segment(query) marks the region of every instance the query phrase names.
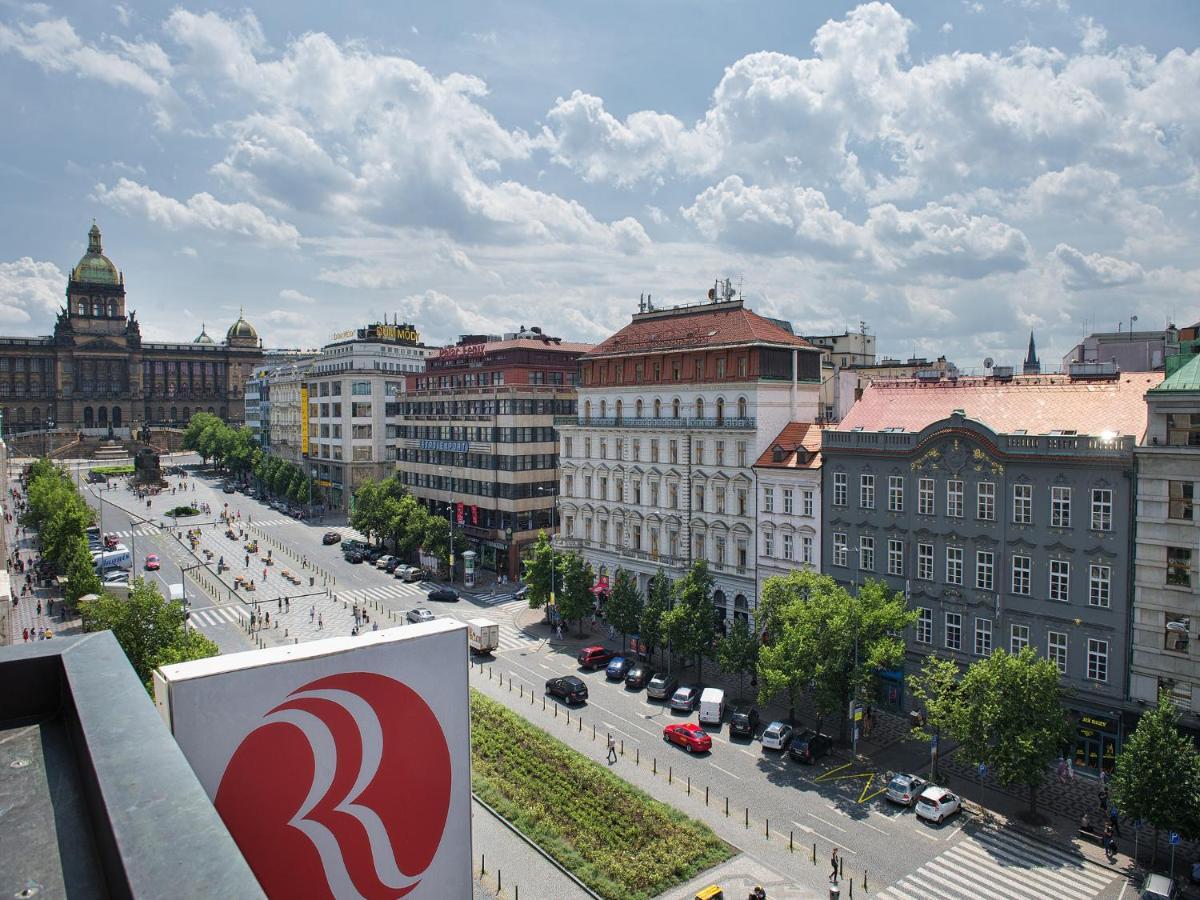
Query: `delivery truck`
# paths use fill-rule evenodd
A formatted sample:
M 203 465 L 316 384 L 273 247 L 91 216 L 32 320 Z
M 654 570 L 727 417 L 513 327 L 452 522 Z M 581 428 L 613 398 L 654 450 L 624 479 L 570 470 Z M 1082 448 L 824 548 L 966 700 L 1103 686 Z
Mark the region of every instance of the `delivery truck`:
M 468 640 L 471 651 L 476 654 L 489 654 L 498 647 L 498 624 L 486 619 L 481 618 L 468 620 Z

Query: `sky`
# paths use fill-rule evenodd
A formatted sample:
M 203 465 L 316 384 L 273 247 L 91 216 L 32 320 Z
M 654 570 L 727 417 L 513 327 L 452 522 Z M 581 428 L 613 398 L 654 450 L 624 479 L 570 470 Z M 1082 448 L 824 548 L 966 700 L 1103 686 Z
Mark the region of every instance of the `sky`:
M 48 334 L 94 217 L 148 340 L 183 340 L 228 329 L 241 308 L 269 347 L 318 347 L 335 332 L 387 316 L 414 323 L 429 344 L 534 325 L 573 341 L 598 342 L 628 322 L 644 292 L 659 306 L 699 301 L 717 278 L 730 278 L 753 310 L 791 321 L 799 334 L 829 334 L 867 326 L 883 356 L 947 356 L 965 370 L 1021 361 L 1032 330 L 1044 363 L 1052 368 L 1084 333 L 1200 321 L 1200 5 L 1190 1 L 1145 3 L 1038 0 L 867 3 L 666 1 L 584 4 L 444 1 L 433 4 L 292 0 L 249 7 L 142 2 L 28 3 L 0 0 L 0 112 L 8 126 L 0 157 L 0 334 Z

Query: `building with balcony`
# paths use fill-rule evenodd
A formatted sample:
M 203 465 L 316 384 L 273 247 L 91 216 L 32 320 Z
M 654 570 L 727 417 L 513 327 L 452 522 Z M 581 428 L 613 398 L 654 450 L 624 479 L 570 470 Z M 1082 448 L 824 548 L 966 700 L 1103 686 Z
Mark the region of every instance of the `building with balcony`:
M 1062 367 L 1065 372 L 1073 363 L 1113 363 L 1122 371 L 1162 371 L 1167 358 L 1180 352 L 1181 332 L 1173 325 L 1168 325 L 1165 329 L 1158 331 L 1143 330 L 1139 331 L 1096 332 L 1085 337 L 1063 357 Z
M 1200 480 L 1200 341 L 1186 344 L 1184 354 L 1167 358 L 1167 379 L 1147 392 L 1148 422 L 1145 439 L 1137 449 L 1137 496 L 1130 696 L 1136 703 L 1153 706 L 1160 692 L 1167 691 L 1183 714 L 1183 723 L 1200 732 L 1200 654 L 1192 633 L 1200 631 L 1200 517 L 1196 513 L 1195 500 Z
M 716 580 L 714 599 L 721 619 L 750 618 L 757 603 L 755 462 L 790 421 L 813 421 L 818 411 L 821 351 L 793 333 L 787 325 L 755 314 L 726 285 L 723 296 L 708 302 L 666 309 L 641 308 L 630 323 L 581 358 L 578 415 L 560 424 L 562 468 L 560 541 L 579 548 L 601 577 L 611 576 L 619 566 L 634 573 L 642 590 L 658 569 L 677 579 L 694 560 L 705 559 Z
M 824 432 L 822 450 L 822 569 L 852 589 L 865 578 L 880 579 L 905 594 L 920 617 L 906 637 L 909 651 L 903 670 L 885 674 L 880 702 L 899 708 L 905 704 L 905 679 L 932 653 L 967 664 L 1000 648 L 1015 652 L 1027 646 L 1055 662 L 1062 674 L 1066 705 L 1075 724 L 1074 762 L 1080 772 L 1111 766 L 1128 723 L 1123 717 L 1127 694 L 1134 448 L 1145 429 L 1144 393 L 1162 380 L 1162 374 L 1116 374 L 1100 378 L 1057 376 L 966 378 L 952 381 L 874 383 L 836 429 Z
M 821 482 L 821 442 L 822 426 L 805 422 L 794 422 L 788 424 L 770 443 L 753 466 L 757 483 L 757 577 L 759 585 L 769 577 L 783 575 L 800 568 L 820 570 Z
M 575 418 L 578 360 L 592 345 L 565 342 L 536 328 L 522 329 L 504 336 L 464 335 L 455 345 L 442 348 L 426 360 L 422 373 L 406 375 L 407 395 L 401 399 L 395 444 L 399 476 L 410 492 L 438 516 L 449 516 L 477 556 L 477 565 L 516 580 L 521 575 L 521 556 L 541 531 L 552 531 L 558 480 L 558 435 L 555 417 Z

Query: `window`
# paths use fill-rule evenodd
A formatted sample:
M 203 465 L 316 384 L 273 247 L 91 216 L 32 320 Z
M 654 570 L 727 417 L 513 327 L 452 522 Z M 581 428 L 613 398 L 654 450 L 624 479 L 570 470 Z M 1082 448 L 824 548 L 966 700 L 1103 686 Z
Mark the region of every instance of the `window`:
M 1168 519 L 1193 521 L 1194 482 L 1170 481 L 1168 485 Z
M 991 482 L 979 482 L 977 486 L 977 519 L 984 521 L 995 521 L 995 484 Z
M 976 572 L 976 589 L 990 591 L 994 590 L 994 554 L 990 551 L 977 551 Z
M 1070 564 L 1067 560 L 1050 559 L 1049 564 L 1049 599 L 1058 602 L 1068 602 L 1069 596 L 1069 576 Z
M 763 508 L 764 512 L 771 513 L 774 511 L 774 491 L 772 487 L 764 487 L 763 492 Z
M 873 571 L 875 567 L 874 554 L 874 538 L 869 536 L 860 536 L 859 559 L 859 569 L 865 571 Z
M 961 518 L 964 514 L 964 494 L 963 481 L 956 479 L 952 479 L 947 482 L 946 515 L 950 517 Z
M 764 530 L 763 535 L 763 555 L 769 558 L 774 556 L 774 533 L 770 530 Z
M 904 508 L 904 480 L 902 476 L 894 476 L 889 476 L 888 495 L 888 510 L 892 512 L 902 512 Z
M 1112 530 L 1112 513 L 1113 493 L 1111 489 L 1091 489 L 1091 530 L 1106 531 Z
M 1097 564 L 1090 564 L 1089 569 L 1089 606 L 1108 608 L 1111 602 L 1111 566 Z
M 1165 616 L 1165 639 L 1164 648 L 1170 651 L 1186 653 L 1188 651 L 1190 630 L 1190 617 L 1182 614 L 1167 612 Z
M 697 440 L 694 445 L 694 464 L 699 465 L 704 463 L 704 442 Z
M 1071 488 L 1063 486 L 1052 486 L 1051 491 L 1051 527 L 1069 528 L 1071 521 Z
M 1191 558 L 1192 552 L 1189 548 L 1167 547 L 1166 584 L 1170 586 L 1191 587 Z
M 718 357 L 716 360 L 716 379 L 724 379 L 726 375 L 726 360 L 722 357 Z
M 747 443 L 744 441 L 739 441 L 736 446 L 737 458 L 737 465 L 744 468 L 747 464 Z
M 917 547 L 917 578 L 920 580 L 933 581 L 933 573 L 934 545 L 929 543 L 919 543 Z
M 650 452 L 651 450 L 650 461 L 653 463 L 659 463 L 659 441 L 653 438 L 650 442 Z
M 786 487 L 782 489 L 783 507 L 783 513 L 786 515 L 793 515 L 793 489 Z
M 743 517 L 747 515 L 747 493 L 745 489 L 740 488 L 736 490 L 737 511 L 736 509 L 737 515 Z
M 351 394 L 354 396 L 371 396 L 371 383 L 366 381 L 356 381 L 352 383 L 352 389 Z
M 372 414 L 372 403 L 360 403 L 351 403 L 351 417 L 370 417 Z
M 961 650 L 961 636 L 962 618 L 961 613 L 945 612 L 945 631 L 944 644 L 947 649 L 956 650 Z
M 803 490 L 803 515 L 810 518 L 813 517 L 814 511 L 814 492 L 811 490 Z
M 848 477 L 846 473 L 842 472 L 834 473 L 834 492 L 832 505 L 836 507 L 843 507 L 847 506 L 848 483 Z
M 888 539 L 888 546 L 887 570 L 889 575 L 901 576 L 904 574 L 903 561 L 903 555 L 904 545 L 902 540 L 896 539 Z
M 974 649 L 975 655 L 982 656 L 990 655 L 992 648 L 992 620 L 985 618 L 975 618 Z
M 1019 654 L 1022 650 L 1030 645 L 1030 630 L 1028 625 L 1018 624 L 1012 624 L 1010 627 L 1010 653 L 1014 655 Z
M 1032 558 L 1025 556 L 1012 556 L 1012 565 L 1011 593 L 1018 595 L 1029 595 L 1031 591 Z
M 634 438 L 631 442 L 631 454 L 630 459 L 636 462 L 641 460 L 641 455 L 640 450 L 641 446 L 640 439 Z
M 1109 641 L 1088 638 L 1087 653 L 1087 675 L 1089 681 L 1107 682 Z
M 719 466 L 723 466 L 725 461 L 724 456 L 724 446 L 725 442 L 722 440 L 717 440 L 714 442 L 715 456 L 715 464 Z
M 1012 519 L 1014 524 L 1032 524 L 1032 485 L 1026 484 L 1018 484 L 1013 486 L 1013 510 Z
M 963 549 L 960 547 L 946 547 L 946 556 L 945 579 L 947 584 L 961 585 L 963 582 Z
M 564 456 L 570 457 L 573 455 L 572 450 L 573 442 L 571 437 L 564 437 Z
M 1051 631 L 1047 633 L 1047 658 L 1056 664 L 1061 674 L 1065 675 L 1067 671 L 1068 657 L 1068 650 L 1067 633 Z
M 866 509 L 873 509 L 875 505 L 875 476 L 870 474 L 862 474 L 860 477 L 860 507 Z
M 785 560 L 789 560 L 793 559 L 793 535 L 785 532 L 782 537 L 783 557 Z
M 679 460 L 678 445 L 678 441 L 673 439 L 668 442 L 668 448 L 669 452 L 668 457 L 669 464 L 678 464 Z
M 930 478 L 920 478 L 918 484 L 918 514 L 923 515 L 930 516 L 934 515 L 934 507 L 935 495 L 934 480 Z
M 847 565 L 847 541 L 846 534 L 838 532 L 833 534 L 833 565 L 844 567 Z
M 916 624 L 915 642 L 922 644 L 932 644 L 933 618 L 933 610 L 930 608 L 918 607 L 918 618 Z
M 1200 413 L 1167 414 L 1167 444 L 1173 446 L 1200 446 Z

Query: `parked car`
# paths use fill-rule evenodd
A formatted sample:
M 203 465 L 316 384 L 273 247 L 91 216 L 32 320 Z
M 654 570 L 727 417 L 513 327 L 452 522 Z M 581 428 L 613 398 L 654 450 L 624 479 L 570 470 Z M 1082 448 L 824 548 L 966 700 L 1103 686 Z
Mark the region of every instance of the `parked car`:
M 390 559 L 387 564 L 382 567 L 383 571 L 388 574 L 393 574 L 396 569 L 402 565 L 401 561 L 397 558 Z
M 828 754 L 832 748 L 832 739 L 827 735 L 819 733 L 811 729 L 807 729 L 794 736 L 789 747 L 790 756 L 797 761 L 807 764 L 814 764 L 816 760 Z
M 927 783 L 924 779 L 909 773 L 895 773 L 891 779 L 884 795 L 889 801 L 911 807 Z
M 616 681 L 622 681 L 625 677 L 632 666 L 632 660 L 622 656 L 616 656 L 611 659 L 607 665 L 606 670 L 606 679 Z
M 342 535 L 336 531 L 327 531 L 322 538 L 322 543 L 325 545 L 331 545 L 336 544 L 342 541 Z
M 375 559 L 374 562 L 375 567 L 381 569 L 386 569 L 387 564 L 394 561 L 399 562 L 398 558 L 389 554 L 384 554 Z
M 650 666 L 641 663 L 637 663 L 631 667 L 625 677 L 625 681 L 626 687 L 639 690 L 645 687 L 651 677 L 652 673 Z
M 1180 895 L 1179 886 L 1168 877 L 1162 874 L 1148 873 L 1145 878 L 1138 893 L 1138 900 L 1176 900 Z
M 934 785 L 930 785 L 925 787 L 918 797 L 915 806 L 915 812 L 918 817 L 940 824 L 947 818 L 961 811 L 961 799 L 946 788 Z
M 584 669 L 593 669 L 605 665 L 613 658 L 614 654 L 605 647 L 598 645 L 593 645 L 581 649 L 577 655 L 578 664 Z
M 690 712 L 694 710 L 700 695 L 700 690 L 696 686 L 684 685 L 678 687 L 672 695 L 670 701 L 670 709 Z
M 119 569 L 111 569 L 101 574 L 101 580 L 102 584 L 128 584 L 130 580 L 130 575 L 128 571 Z
M 753 738 L 756 732 L 759 722 L 759 714 L 756 708 L 749 706 L 735 706 L 730 715 L 730 736 L 738 735 Z
M 648 697 L 663 700 L 668 699 L 675 691 L 678 686 L 677 679 L 664 673 L 654 673 L 647 684 L 646 692 Z
M 157 554 L 152 553 L 146 555 L 144 563 L 145 569 L 149 571 L 156 571 L 160 569 L 161 565 L 159 557 Z
M 793 727 L 780 721 L 772 721 L 763 731 L 761 740 L 764 749 L 779 750 L 784 750 L 789 744 L 793 734 Z
M 688 753 L 712 751 L 712 738 L 698 723 L 684 722 L 667 725 L 663 728 L 664 741 L 682 746 Z
M 423 580 L 427 577 L 424 570 L 417 566 L 407 566 L 403 579 L 407 582 L 415 582 Z
M 345 553 L 344 557 L 346 561 L 352 564 L 360 564 L 364 562 L 364 557 L 362 553 L 356 550 L 352 550 Z
M 700 693 L 698 721 L 703 725 L 714 725 L 720 728 L 726 711 L 725 694 L 724 689 L 713 687 L 707 687 Z
M 588 697 L 588 690 L 586 684 L 576 676 L 566 676 L 549 679 L 545 685 L 545 693 L 550 696 L 558 697 L 569 703 L 577 703 L 586 701 Z
M 222 491 L 226 494 L 232 494 L 236 492 L 236 488 L 234 484 L 230 483 L 225 483 L 222 488 Z
M 366 556 L 367 560 L 373 564 L 375 564 L 378 559 L 385 555 L 385 551 L 381 548 L 372 548 L 367 551 Z
M 459 600 L 459 594 L 455 589 L 448 587 L 441 587 L 428 592 L 427 599 L 434 602 L 455 602 Z
M 433 621 L 436 617 L 431 611 L 423 607 L 419 607 L 408 611 L 406 615 L 406 620 L 411 623 L 419 623 Z

